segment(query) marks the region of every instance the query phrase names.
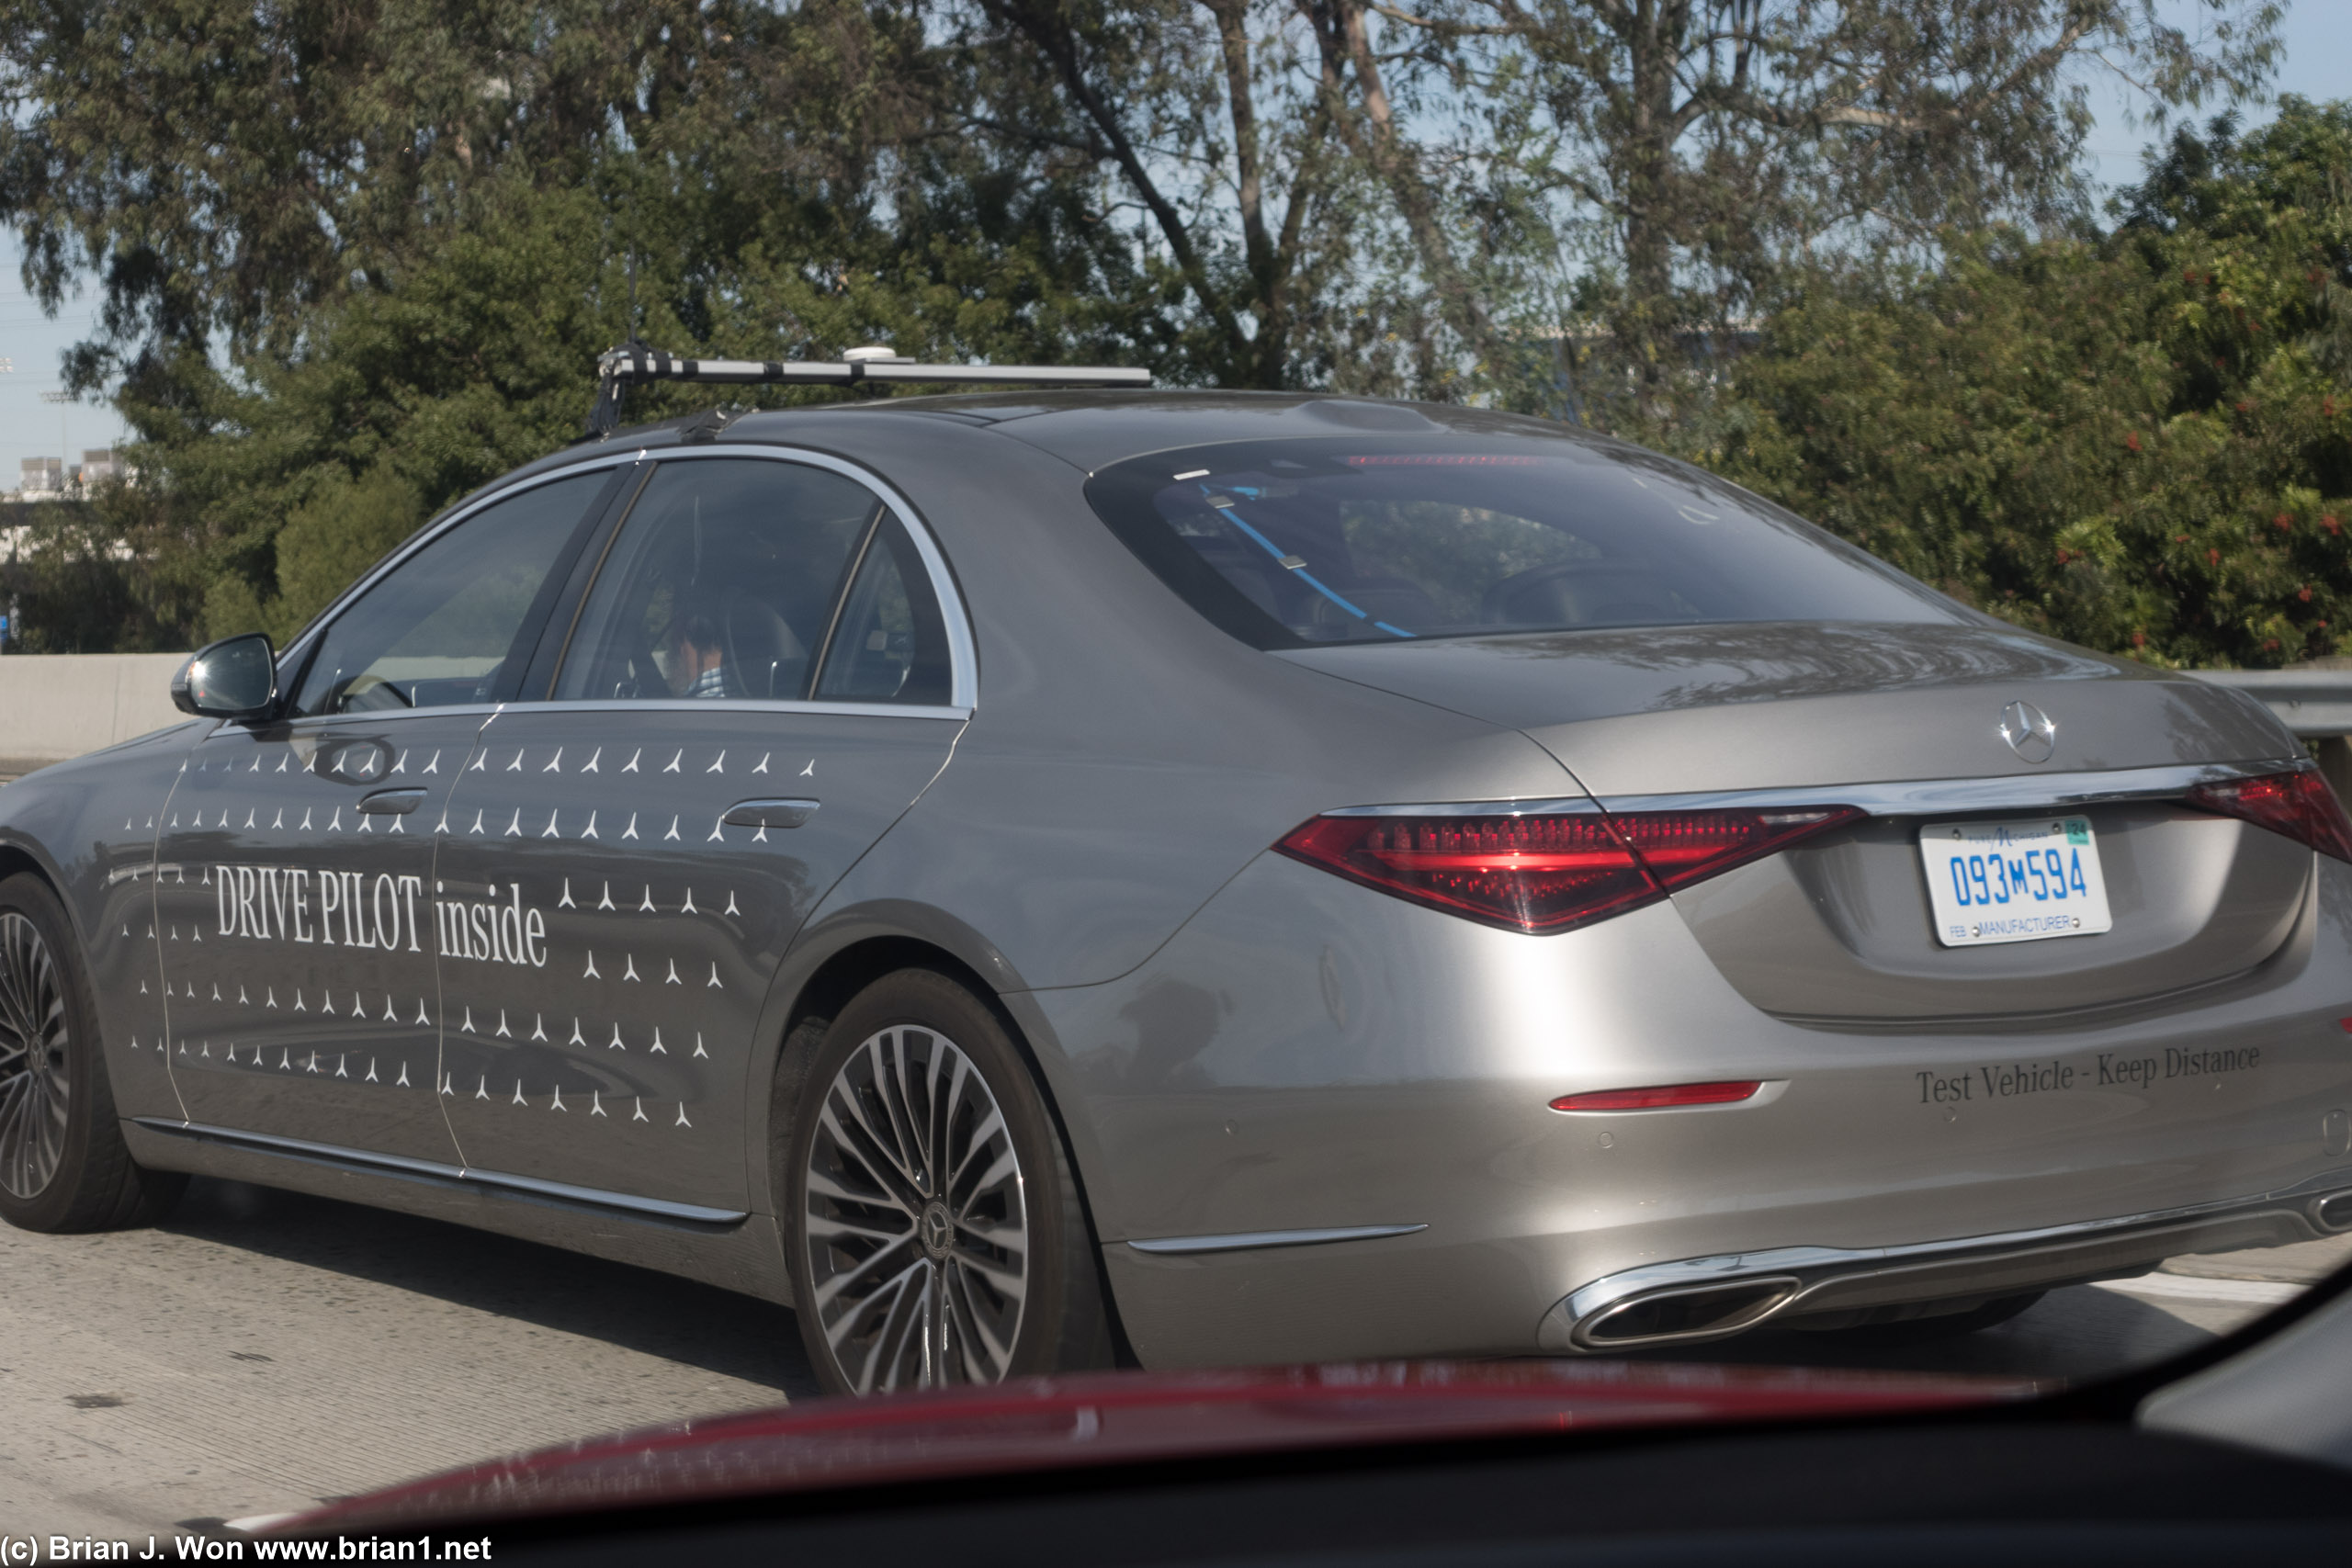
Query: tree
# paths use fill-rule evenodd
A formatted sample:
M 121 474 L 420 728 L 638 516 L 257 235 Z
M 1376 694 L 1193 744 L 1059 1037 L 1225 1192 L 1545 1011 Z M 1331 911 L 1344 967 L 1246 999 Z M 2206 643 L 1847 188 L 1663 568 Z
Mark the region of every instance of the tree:
M 277 534 L 316 497 L 389 475 L 427 511 L 571 436 L 585 411 L 594 354 L 638 333 L 683 351 L 799 358 L 883 337 L 930 358 L 1166 357 L 1161 295 L 1060 170 L 1004 163 L 1000 148 L 950 133 L 906 87 L 930 71 L 920 25 L 907 11 L 824 0 L 787 8 L 742 0 L 616 7 L 600 0 L 521 0 L 458 10 L 401 0 L 253 8 L 191 0 L 158 8 L 112 0 L 0 5 L 0 215 L 26 238 L 28 282 L 53 304 L 77 270 L 96 271 L 105 306 L 99 333 L 70 355 L 69 373 L 85 389 L 115 379 L 144 480 L 124 525 L 163 570 L 144 613 L 193 637 L 294 601 Z M 655 393 L 638 405 L 649 416 L 675 403 Z
M 1420 5 L 1363 4 L 1386 22 L 1404 73 L 1448 86 L 1460 105 L 1453 138 L 1423 152 L 1549 202 L 1568 244 L 1574 314 L 1599 321 L 1645 395 L 1633 418 L 1657 417 L 1679 358 L 1675 343 L 1694 329 L 1720 328 L 1768 307 L 1774 280 L 1812 257 L 1860 258 L 1875 247 L 1931 256 L 1943 232 L 2002 220 L 2041 226 L 2085 215 L 2077 152 L 2090 120 L 2083 75 L 2097 62 L 2126 73 L 2155 111 L 2242 96 L 2267 75 L 2279 6 L 2266 0 L 2198 0 L 2213 25 L 2202 39 L 2165 24 L 2156 0 L 1443 0 Z
M 2285 99 L 2274 123 L 2243 136 L 2229 118 L 2177 135 L 2120 205 L 2121 227 L 2104 240 L 1991 234 L 1956 242 L 1950 263 L 1891 291 L 1852 272 L 1818 274 L 1804 298 L 1772 317 L 1758 352 L 1737 365 L 1722 411 L 1684 449 L 1961 598 L 2033 628 L 2166 664 L 2272 665 L 2352 649 L 2352 107 Z
M 2161 26 L 2155 0 L 500 0 L 458 11 L 415 0 L 310 0 L 243 10 L 221 0 L 0 0 L 0 214 L 26 241 L 28 282 L 52 303 L 85 270 L 104 294 L 102 330 L 70 357 L 77 386 L 116 386 L 144 481 L 107 513 L 141 567 L 126 580 L 143 637 L 292 624 L 317 595 L 320 520 L 351 510 L 370 542 L 571 434 L 597 351 L 635 334 L 685 352 L 798 359 L 878 339 L 924 356 L 1146 364 L 1171 382 L 1479 399 L 1580 417 L 1657 443 L 1721 452 L 1795 495 L 1823 483 L 1828 461 L 1785 400 L 1814 374 L 1834 405 L 1843 393 L 1795 334 L 1816 327 L 1911 343 L 1936 328 L 2030 404 L 2063 366 L 2018 381 L 2033 352 L 2125 353 L 2169 328 L 2151 316 L 2091 344 L 2064 325 L 2002 358 L 1951 321 L 1960 291 L 2030 333 L 2041 299 L 2112 285 L 2128 260 L 2094 238 L 2074 176 L 2086 61 L 2119 62 L 2165 107 L 2243 91 L 2274 47 L 2269 0 L 2194 0 L 2216 26 L 2196 39 Z M 2008 547 L 1922 520 L 1919 547 L 1958 582 Z M 1756 364 L 1683 365 L 1727 324 L 1768 342 Z M 2133 221 L 2150 245 L 2206 223 L 2156 204 Z M 1948 482 L 1931 464 L 1855 479 L 1856 491 Z M 682 410 L 697 393 L 672 389 L 639 396 L 636 415 Z M 1956 402 L 1897 365 L 1887 386 Z M 2022 553 L 1996 596 L 2035 581 Z M 2156 384 L 2107 378 L 2146 403 Z

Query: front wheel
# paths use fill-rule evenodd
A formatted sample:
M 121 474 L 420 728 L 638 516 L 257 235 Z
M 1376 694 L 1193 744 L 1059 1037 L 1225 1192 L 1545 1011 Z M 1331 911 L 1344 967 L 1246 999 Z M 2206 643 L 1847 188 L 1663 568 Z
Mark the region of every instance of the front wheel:
M 0 1218 L 19 1228 L 41 1232 L 78 1232 L 117 1228 L 157 1217 L 175 1201 L 187 1178 L 144 1170 L 134 1163 L 121 1135 L 100 1046 L 95 1003 L 65 910 L 44 882 L 28 873 L 0 879 Z
M 1035 1079 L 1001 1018 L 969 990 L 933 970 L 905 970 L 885 976 L 854 998 L 812 1043 L 806 1064 L 786 1062 L 798 1086 L 782 1176 L 797 1314 L 816 1374 L 831 1391 L 862 1394 L 912 1387 L 994 1382 L 1011 1376 L 1111 1364 L 1110 1338 L 1087 1224 L 1065 1150 Z

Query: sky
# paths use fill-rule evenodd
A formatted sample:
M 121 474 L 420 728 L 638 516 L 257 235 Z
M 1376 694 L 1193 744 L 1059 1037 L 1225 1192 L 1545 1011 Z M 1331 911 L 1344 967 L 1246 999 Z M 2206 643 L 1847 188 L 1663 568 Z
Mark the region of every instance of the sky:
M 95 295 L 86 288 L 51 318 L 27 295 L 20 274 L 21 254 L 13 232 L 0 229 L 0 362 L 11 367 L 0 375 L 0 489 L 14 489 L 22 458 L 62 453 L 74 464 L 84 449 L 108 446 L 124 434 L 120 420 L 102 402 L 51 404 L 40 395 L 60 388 L 59 361 L 63 350 L 90 332 L 97 308 Z M 2352 95 L 2352 0 L 2291 0 L 2281 31 L 2285 45 L 2272 96 L 2292 93 L 2318 100 Z M 2097 179 L 2107 188 L 2137 181 L 2148 134 L 2128 123 L 2130 91 L 2110 76 L 2101 75 L 2092 88 L 2099 120 L 2086 149 Z M 2165 0 L 2165 8 L 2186 22 L 2196 7 L 2185 0 Z

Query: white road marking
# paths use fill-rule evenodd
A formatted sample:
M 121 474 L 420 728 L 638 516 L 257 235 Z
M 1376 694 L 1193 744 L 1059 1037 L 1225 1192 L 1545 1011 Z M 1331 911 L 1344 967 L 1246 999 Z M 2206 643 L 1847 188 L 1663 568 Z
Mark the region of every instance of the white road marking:
M 2308 1287 L 2289 1282 L 2209 1278 L 2154 1273 L 2132 1279 L 2095 1281 L 2098 1288 L 2129 1294 L 2266 1305 L 2279 1304 L 2299 1298 Z

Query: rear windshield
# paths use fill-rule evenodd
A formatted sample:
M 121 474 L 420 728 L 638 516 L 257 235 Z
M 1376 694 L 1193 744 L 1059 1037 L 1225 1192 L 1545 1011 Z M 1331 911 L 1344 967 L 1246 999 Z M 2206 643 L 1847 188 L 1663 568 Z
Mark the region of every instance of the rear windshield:
M 1954 603 L 1770 504 L 1668 458 L 1568 438 L 1453 436 L 1408 444 L 1354 438 L 1223 445 L 1136 458 L 1102 470 L 1088 485 L 1089 501 L 1112 529 L 1173 589 L 1223 628 L 1261 648 L 1610 627 L 1808 620 L 1928 622 L 1966 618 Z

